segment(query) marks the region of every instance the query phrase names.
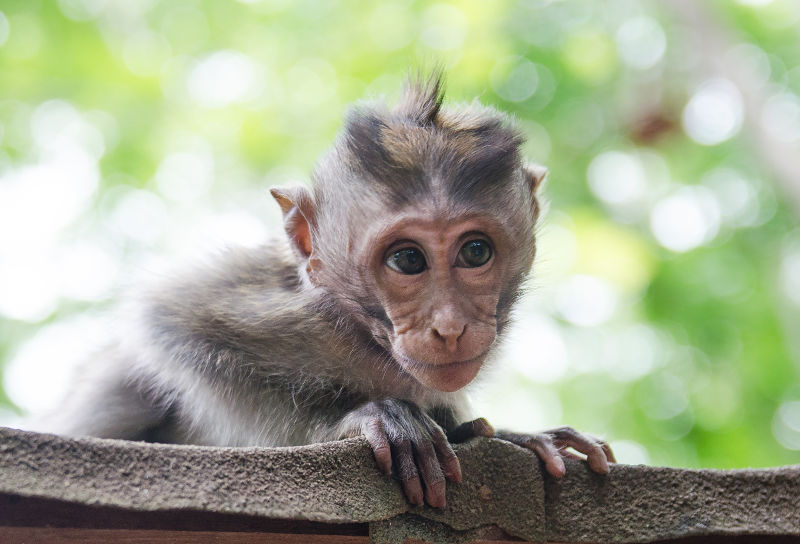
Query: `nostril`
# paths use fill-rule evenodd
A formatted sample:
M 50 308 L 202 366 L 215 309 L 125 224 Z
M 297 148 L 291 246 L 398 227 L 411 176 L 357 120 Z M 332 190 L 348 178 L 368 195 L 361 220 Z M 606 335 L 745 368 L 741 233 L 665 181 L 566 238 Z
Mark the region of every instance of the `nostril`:
M 444 343 L 449 351 L 455 351 L 458 346 L 458 342 L 465 332 L 466 326 L 448 328 L 440 327 L 432 327 L 431 330 L 434 338 Z

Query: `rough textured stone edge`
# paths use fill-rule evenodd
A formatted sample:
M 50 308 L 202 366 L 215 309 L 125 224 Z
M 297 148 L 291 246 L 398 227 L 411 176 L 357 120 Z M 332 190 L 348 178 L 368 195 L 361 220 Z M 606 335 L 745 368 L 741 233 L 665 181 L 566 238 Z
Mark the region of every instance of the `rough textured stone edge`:
M 610 475 L 592 474 L 583 463 L 567 460 L 567 476 L 560 480 L 543 476 L 534 454 L 498 440 L 479 439 L 457 447 L 465 477 L 463 484 L 448 486 L 448 508 L 444 510 L 408 506 L 397 484 L 378 472 L 367 444 L 360 438 L 296 448 L 222 448 L 164 445 L 97 439 L 72 439 L 0 428 L 0 493 L 144 511 L 185 509 L 210 512 L 246 514 L 272 518 L 348 523 L 372 522 L 376 531 L 392 526 L 382 520 L 427 518 L 435 523 L 418 527 L 453 528 L 455 534 L 471 535 L 495 524 L 511 535 L 535 541 L 630 542 L 704 535 L 736 535 L 759 534 L 800 536 L 800 465 L 760 470 L 688 470 L 639 466 L 613 465 Z
M 356 439 L 290 448 L 225 448 L 155 444 L 92 438 L 68 439 L 56 436 L 0 428 L 0 493 L 59 500 L 79 504 L 115 507 L 140 511 L 185 510 L 256 515 L 261 517 L 345 523 L 384 521 L 409 511 L 461 531 L 495 524 L 514 536 L 531 540 L 541 539 L 544 533 L 544 485 L 534 454 L 497 440 L 478 440 L 456 447 L 465 476 L 463 483 L 447 487 L 447 510 L 410 506 L 405 500 L 398 483 L 383 475 L 377 468 L 366 440 Z
M 546 500 L 547 538 L 556 541 L 585 542 L 591 541 L 625 543 L 710 535 L 773 535 L 800 536 L 800 465 L 763 469 L 729 470 L 692 470 L 657 467 L 613 465 L 610 474 L 602 476 L 589 472 L 580 462 L 567 461 L 567 475 L 561 481 L 546 477 Z

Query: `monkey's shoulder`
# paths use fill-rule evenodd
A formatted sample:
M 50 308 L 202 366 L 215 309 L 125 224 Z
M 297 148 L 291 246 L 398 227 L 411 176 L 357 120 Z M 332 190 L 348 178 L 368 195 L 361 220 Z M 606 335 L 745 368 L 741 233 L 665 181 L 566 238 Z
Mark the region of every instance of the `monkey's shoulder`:
M 298 319 L 298 314 L 307 314 L 308 296 L 304 295 L 298 272 L 298 263 L 285 242 L 276 239 L 258 247 L 229 248 L 193 265 L 161 275 L 159 279 L 132 293 L 128 301 L 138 308 L 138 312 L 149 325 L 173 330 L 177 328 L 206 333 L 216 330 L 241 332 L 252 327 L 258 327 L 264 333 L 272 322 L 288 318 Z
M 300 288 L 300 280 L 298 270 L 299 262 L 284 239 L 274 239 L 256 247 L 236 247 L 228 248 L 204 265 L 197 268 L 195 278 L 201 280 L 206 287 L 212 289 L 246 289 L 251 288 L 256 291 L 269 290 L 295 292 Z
M 272 292 L 279 293 L 283 291 L 291 293 L 298 291 L 300 287 L 300 280 L 298 272 L 298 261 L 284 240 L 271 240 L 261 245 L 254 247 L 229 247 L 161 276 L 161 280 L 145 287 L 144 291 L 159 296 L 167 292 L 177 293 L 181 297 L 209 296 L 215 297 L 223 294 L 227 295 Z

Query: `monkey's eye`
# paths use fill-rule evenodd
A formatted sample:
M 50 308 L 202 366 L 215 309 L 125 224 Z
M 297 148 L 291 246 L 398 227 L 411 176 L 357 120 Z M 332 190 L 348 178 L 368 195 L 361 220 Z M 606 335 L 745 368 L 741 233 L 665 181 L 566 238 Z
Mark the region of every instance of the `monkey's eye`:
M 409 275 L 418 274 L 422 272 L 428 267 L 423 253 L 418 249 L 411 247 L 400 249 L 394 252 L 387 258 L 386 263 L 390 268 L 400 273 Z
M 492 255 L 492 249 L 488 242 L 480 239 L 476 239 L 467 242 L 462 246 L 459 252 L 456 266 L 472 268 L 482 266 L 488 262 Z

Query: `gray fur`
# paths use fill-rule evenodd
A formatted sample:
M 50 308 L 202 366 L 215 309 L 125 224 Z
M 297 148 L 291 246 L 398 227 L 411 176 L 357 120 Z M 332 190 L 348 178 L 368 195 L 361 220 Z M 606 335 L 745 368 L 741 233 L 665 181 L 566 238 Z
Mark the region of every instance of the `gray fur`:
M 305 271 L 310 264 L 283 239 L 256 249 L 230 250 L 211 263 L 153 285 L 123 306 L 122 334 L 86 367 L 63 407 L 39 428 L 66 434 L 218 445 L 288 446 L 333 439 L 359 431 L 358 409 L 375 402 L 396 411 L 399 429 L 408 428 L 408 418 L 422 411 L 448 431 L 467 417 L 464 392 L 442 393 L 421 385 L 395 362 L 386 348 L 386 334 L 392 324 L 370 288 L 369 271 L 349 259 L 361 223 L 379 219 L 375 211 L 429 199 L 445 198 L 455 212 L 486 208 L 499 215 L 520 248 L 512 264 L 519 273 L 505 286 L 498 307 L 498 328 L 501 332 L 533 259 L 536 206 L 534 190 L 518 153 L 522 138 L 501 113 L 475 105 L 452 111 L 443 110 L 439 79 L 410 84 L 399 106 L 390 111 L 367 105 L 350 113 L 343 136 L 315 170 L 313 193 L 303 197 L 314 201 L 315 215 L 309 219 L 315 255 L 324 265 L 320 282 L 309 282 Z M 404 150 L 386 147 L 407 138 Z

